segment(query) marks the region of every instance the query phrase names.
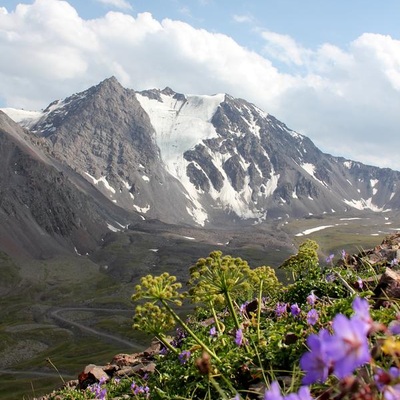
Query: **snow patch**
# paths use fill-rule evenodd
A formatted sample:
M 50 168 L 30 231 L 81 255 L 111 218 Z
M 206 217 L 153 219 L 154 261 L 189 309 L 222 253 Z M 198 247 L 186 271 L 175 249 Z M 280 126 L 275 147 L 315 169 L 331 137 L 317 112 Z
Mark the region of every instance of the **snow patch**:
M 151 208 L 150 205 L 148 205 L 145 207 L 140 207 L 134 204 L 133 203 L 133 208 L 138 212 L 146 214 L 150 209 Z
M 107 224 L 108 229 L 112 231 L 113 232 L 118 232 L 121 230 L 108 223 Z
M 372 202 L 372 198 L 370 198 L 366 200 L 365 199 L 355 200 L 356 199 L 349 200 L 343 199 L 344 203 L 350 206 L 359 210 L 362 210 L 369 209 L 375 212 L 380 212 L 384 211 L 384 207 L 379 207 L 373 204 Z
M 370 179 L 370 181 L 371 187 L 375 187 L 375 185 L 380 181 L 377 179 Z
M 6 114 L 15 122 L 27 127 L 32 125 L 37 121 L 40 119 L 43 114 L 41 111 L 30 111 L 21 109 L 9 108 L 0 108 L 0 110 L 4 112 Z
M 317 181 L 323 185 L 323 186 L 328 187 L 328 185 L 323 181 L 322 181 L 315 176 L 316 166 L 310 163 L 304 163 L 300 165 L 300 166 Z
M 171 174 L 179 179 L 186 173 L 186 164 L 183 158 L 184 152 L 192 148 L 204 139 L 216 137 L 217 133 L 214 127 L 210 122 L 218 107 L 225 98 L 225 94 L 219 94 L 212 96 L 200 96 L 190 95 L 183 99 L 181 98 L 177 99 L 160 93 L 161 100 L 151 99 L 137 92 L 137 98 L 141 105 L 147 113 L 155 130 L 157 144 L 160 149 L 161 156 Z
M 116 193 L 116 191 L 108 182 L 106 178 L 106 176 L 102 176 L 101 178 L 97 179 L 91 175 L 87 172 L 84 173 L 88 176 L 88 177 L 92 179 L 93 183 L 97 186 L 100 182 L 104 184 L 105 188 L 110 191 L 114 194 Z

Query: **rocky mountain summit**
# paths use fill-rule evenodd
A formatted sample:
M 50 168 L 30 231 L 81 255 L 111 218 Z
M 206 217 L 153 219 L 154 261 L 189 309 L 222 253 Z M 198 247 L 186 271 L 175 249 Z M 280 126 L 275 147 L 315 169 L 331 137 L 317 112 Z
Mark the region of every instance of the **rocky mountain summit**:
M 103 213 L 109 215 L 110 203 L 114 204 L 113 213 L 120 213 L 127 219 L 108 222 L 116 229 L 129 223 L 129 218 L 146 220 L 157 219 L 167 223 L 209 227 L 260 223 L 269 218 L 284 218 L 358 210 L 381 211 L 400 208 L 399 172 L 365 165 L 361 163 L 323 153 L 306 137 L 290 129 L 286 125 L 249 102 L 225 94 L 207 95 L 188 95 L 177 93 L 170 88 L 139 91 L 123 88 L 116 78 L 112 77 L 85 91 L 53 102 L 43 112 L 19 114 L 15 120 L 27 130 L 22 129 L 8 120 L 3 123 L 3 135 L 11 135 L 18 142 L 23 155 L 34 153 L 38 164 L 64 176 L 50 182 L 54 194 L 67 179 L 76 196 L 85 196 L 87 203 L 107 204 L 108 211 Z M 12 166 L 19 161 L 12 159 L 2 169 L 1 179 L 5 188 L 8 177 L 16 173 Z M 82 222 L 71 224 L 85 229 L 83 221 L 95 211 L 79 206 Z M 46 229 L 71 234 L 60 222 Z M 65 207 L 57 218 L 61 221 L 73 221 L 79 214 L 67 218 Z M 50 203 L 44 207 L 55 215 L 60 208 Z M 63 195 L 63 201 L 75 204 L 84 204 L 76 200 Z M 35 184 L 38 189 L 47 182 L 37 179 Z M 7 109 L 8 114 L 12 117 L 16 113 Z M 8 207 L 3 199 L 2 207 Z

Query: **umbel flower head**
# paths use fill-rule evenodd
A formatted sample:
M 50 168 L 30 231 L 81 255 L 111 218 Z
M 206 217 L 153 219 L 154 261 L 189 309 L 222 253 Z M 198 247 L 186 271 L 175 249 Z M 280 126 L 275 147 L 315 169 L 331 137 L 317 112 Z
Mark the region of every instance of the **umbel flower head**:
M 135 292 L 132 296 L 132 300 L 135 301 L 142 299 L 149 299 L 155 302 L 159 300 L 173 303 L 180 306 L 185 295 L 178 293 L 182 285 L 176 282 L 176 277 L 172 276 L 167 273 L 164 273 L 159 276 L 148 275 L 141 278 L 140 285 L 136 285 Z
M 226 256 L 222 257 L 222 252 L 218 251 L 214 251 L 205 259 L 200 259 L 194 266 L 190 268 L 190 277 L 189 284 L 193 286 L 189 293 L 193 296 L 193 302 L 200 302 L 205 300 L 216 301 L 224 301 L 224 295 L 242 292 L 247 292 L 250 288 L 249 276 L 251 270 L 247 262 L 239 258 L 234 258 L 230 256 Z
M 135 311 L 133 328 L 158 336 L 164 332 L 171 330 L 175 325 L 175 321 L 173 317 L 166 310 L 151 302 L 148 302 L 143 305 L 140 305 L 136 307 Z

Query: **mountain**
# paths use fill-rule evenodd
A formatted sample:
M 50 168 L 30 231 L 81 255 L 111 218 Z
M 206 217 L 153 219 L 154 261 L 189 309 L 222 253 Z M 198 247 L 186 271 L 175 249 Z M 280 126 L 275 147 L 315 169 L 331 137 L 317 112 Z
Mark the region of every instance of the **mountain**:
M 50 151 L 44 142 L 40 144 L 40 139 L 32 140 L 32 135 L 19 126 L 4 113 L 0 111 L 0 249 L 12 255 L 40 258 L 48 258 L 56 253 L 61 254 L 73 251 L 84 254 L 95 248 L 102 235 L 109 231 L 110 224 L 115 224 L 116 219 L 122 221 L 127 218 L 127 213 L 116 207 L 113 203 L 96 200 L 91 185 L 68 167 L 61 164 L 45 151 Z
M 46 152 L 46 159 L 64 170 L 66 177 L 83 178 L 90 187 L 89 199 L 99 199 L 103 196 L 128 214 L 140 215 L 143 220 L 157 219 L 167 223 L 209 227 L 243 223 L 259 223 L 269 218 L 301 217 L 307 215 L 362 210 L 381 211 L 400 208 L 399 172 L 365 165 L 361 163 L 323 153 L 306 137 L 290 129 L 286 125 L 247 101 L 225 94 L 207 95 L 184 95 L 167 88 L 163 90 L 155 89 L 138 92 L 122 87 L 116 78 L 112 77 L 85 91 L 51 103 L 46 109 L 38 113 L 4 110 L 30 132 L 30 148 L 39 153 Z M 18 130 L 18 137 L 29 135 Z

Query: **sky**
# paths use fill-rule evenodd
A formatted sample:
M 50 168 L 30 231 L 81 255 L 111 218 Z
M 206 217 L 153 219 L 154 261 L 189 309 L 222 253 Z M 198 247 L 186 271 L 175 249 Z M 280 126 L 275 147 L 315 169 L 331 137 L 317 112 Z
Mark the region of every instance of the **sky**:
M 138 90 L 169 87 L 178 93 L 206 95 L 225 93 L 247 100 L 282 121 L 290 128 L 308 137 L 324 152 L 372 165 L 400 170 L 400 12 L 399 0 L 178 0 L 1 0 L 0 8 L 0 106 L 36 110 L 44 109 L 51 102 L 84 90 L 113 75 L 125 87 Z

